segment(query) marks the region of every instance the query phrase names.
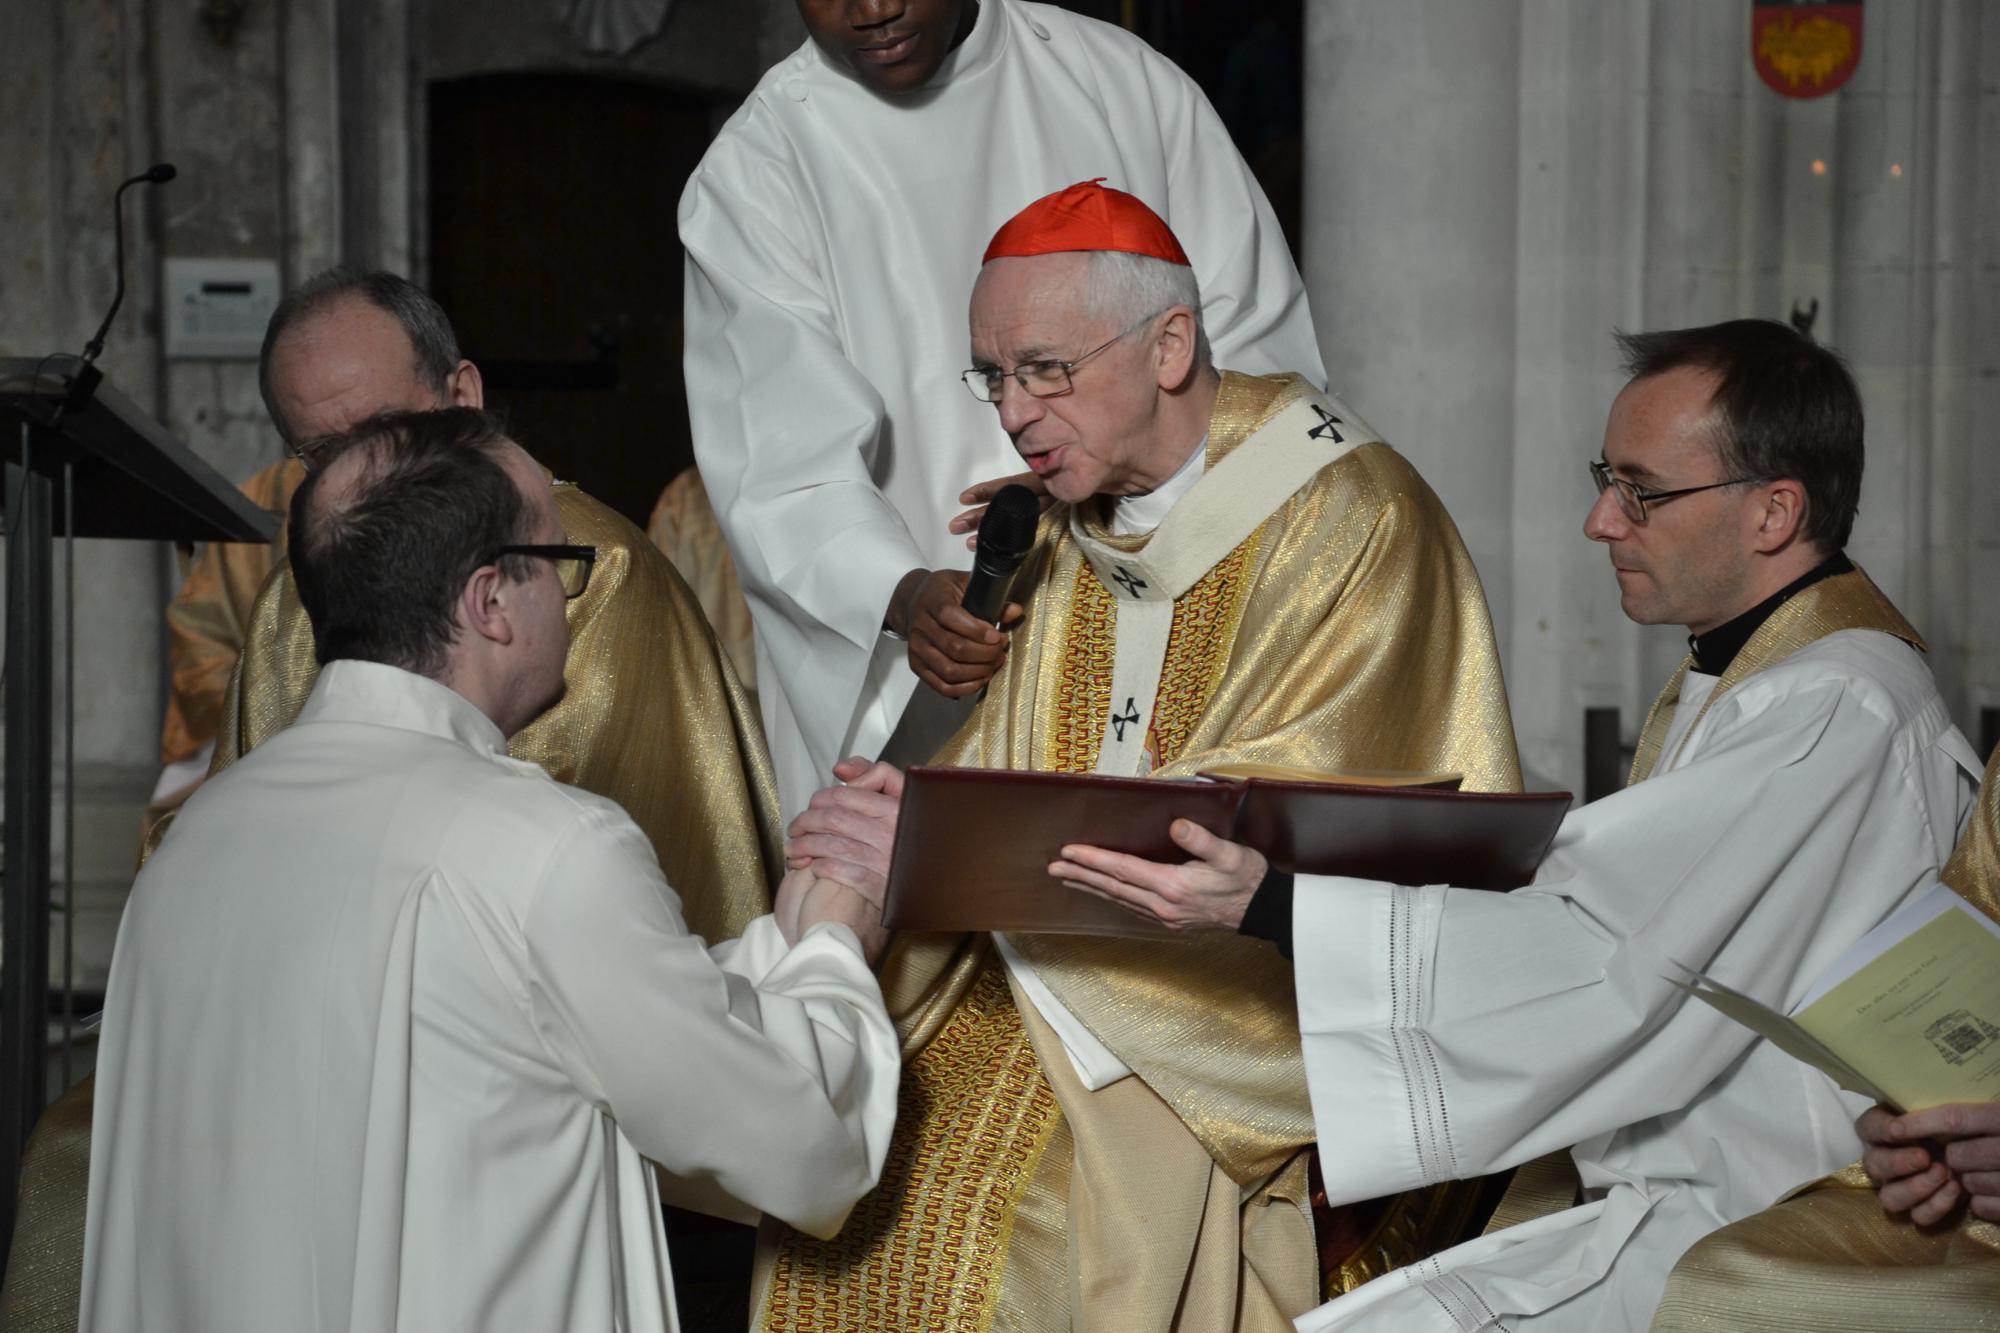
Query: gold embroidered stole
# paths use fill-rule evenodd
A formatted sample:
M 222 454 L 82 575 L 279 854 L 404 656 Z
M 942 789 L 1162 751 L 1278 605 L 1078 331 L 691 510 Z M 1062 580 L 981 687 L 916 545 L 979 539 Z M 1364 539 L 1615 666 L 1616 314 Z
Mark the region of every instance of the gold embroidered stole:
M 1758 628 L 1717 682 L 1683 736 L 1682 744 L 1716 701 L 1744 679 L 1780 663 L 1795 652 L 1825 636 L 1846 629 L 1874 629 L 1902 639 L 1921 651 L 1928 651 L 1921 637 L 1859 567 L 1850 572 L 1821 579 L 1788 599 Z M 1627 784 L 1633 785 L 1649 777 L 1662 759 L 1661 750 L 1678 705 L 1682 686 L 1694 659 L 1686 658 L 1656 699 L 1643 726 Z
M 899 1093 L 897 1122 L 880 1185 L 860 1201 L 840 1234 L 827 1242 L 784 1229 L 763 1301 L 761 1327 L 772 1333 L 863 1333 L 876 1329 L 981 1330 L 991 1327 L 1014 1212 L 1061 1117 L 1011 996 L 1004 973 L 989 953 L 970 986 L 927 1045 L 907 1061 Z
M 1260 942 L 1220 933 L 1169 943 L 1068 936 L 1013 936 L 1013 945 L 1081 1019 L 1167 1101 L 1233 1179 L 1246 1186 L 1267 1177 L 1316 1136 L 1303 1075 L 1291 971 Z M 1230 667 L 1248 589 L 1275 521 L 1268 517 L 1176 600 L 1149 730 L 1156 770 L 1178 762 Z M 1073 543 L 1064 550 L 1069 597 L 1057 677 L 1047 690 L 1049 720 L 1033 768 L 1086 773 L 1095 770 L 1110 699 L 1118 601 Z M 1297 379 L 1229 376 L 1218 396 L 1205 463 L 1211 469 L 1277 413 L 1310 390 Z M 1126 1055 L 1139 1049 L 1109 1037 L 1099 1015 L 1129 1015 L 1184 1052 L 1192 1042 L 1206 1053 L 1198 1077 Z M 1113 537 L 1102 526 L 1102 503 L 1086 521 L 1101 542 L 1118 550 L 1142 551 L 1154 534 Z M 1216 1095 L 1218 1087 L 1243 1090 L 1242 1100 Z
M 1978 801 L 1971 821 L 1941 875 L 1944 882 L 1995 920 L 2000 922 L 2000 749 L 1996 749 L 1984 773 Z

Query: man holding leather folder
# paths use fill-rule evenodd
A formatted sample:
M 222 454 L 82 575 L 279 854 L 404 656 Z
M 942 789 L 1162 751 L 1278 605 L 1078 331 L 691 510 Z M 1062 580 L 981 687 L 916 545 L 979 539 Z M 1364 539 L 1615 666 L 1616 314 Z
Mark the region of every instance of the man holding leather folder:
M 1059 503 L 1044 517 L 1037 554 L 1011 594 L 1028 609 L 983 703 L 936 763 L 1134 777 L 1192 775 L 1223 762 L 1459 773 L 1467 790 L 1515 790 L 1519 772 L 1485 597 L 1453 524 L 1428 485 L 1344 406 L 1297 377 L 1220 374 L 1210 363 L 1192 271 L 1167 224 L 1135 197 L 1088 182 L 1039 200 L 997 232 L 972 297 L 970 393 L 993 405 L 1016 448 Z M 905 1096 L 885 1181 L 833 1243 L 784 1237 L 762 1307 L 767 1325 L 807 1308 L 854 1310 L 853 1328 L 998 1321 L 1010 1328 L 1283 1330 L 1321 1297 L 1305 1151 L 1315 1138 L 1286 962 L 1262 941 L 906 934 L 893 946 L 882 977 L 905 1039 Z M 883 876 L 902 775 L 883 765 L 842 767 L 848 786 L 824 790 L 795 824 L 789 852 L 829 878 Z M 1405 1196 L 1353 1223 L 1370 1252 L 1331 1275 L 1336 1290 L 1438 1247 L 1454 1225 L 1434 1198 Z
M 1418 1280 L 1380 1280 L 1300 1320 L 1300 1330 L 1621 1329 L 1648 1326 L 1673 1263 L 1700 1236 L 1861 1155 L 1852 1124 L 1867 1103 L 1682 992 L 1673 982 L 1694 969 L 1785 1013 L 1836 956 L 1936 878 L 1970 810 L 1980 768 L 1937 693 L 1918 634 L 1842 551 L 1858 504 L 1863 457 L 1860 397 L 1841 359 L 1783 325 L 1748 320 L 1620 338 L 1631 379 L 1611 409 L 1585 534 L 1606 544 L 1626 613 L 1637 622 L 1686 624 L 1692 651 L 1647 718 L 1628 789 L 1569 815 L 1533 884 L 1508 895 L 1303 875 L 1275 910 L 1259 856 L 1221 840 L 1187 842 L 1197 861 L 1174 867 L 1073 847 L 1052 873 L 1186 928 L 1269 920 L 1295 947 L 1300 1022 L 1329 1195 L 1339 1201 L 1499 1169 L 1567 1149 L 1581 1174 L 1582 1203 L 1462 1245 L 1426 1263 Z M 1781 1285 L 1760 1293 L 1767 1306 L 1794 1299 Z

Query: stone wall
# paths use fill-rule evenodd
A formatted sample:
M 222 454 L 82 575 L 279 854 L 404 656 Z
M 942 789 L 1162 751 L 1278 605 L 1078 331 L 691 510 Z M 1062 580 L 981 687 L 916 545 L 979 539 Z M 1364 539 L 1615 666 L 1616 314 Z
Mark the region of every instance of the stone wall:
M 567 41 L 552 0 L 211 0 L 203 5 L 135 0 L 17 0 L 0 53 L 0 206 L 0 357 L 80 350 L 110 302 L 113 286 L 111 196 L 118 182 L 155 161 L 174 161 L 180 176 L 165 187 L 137 187 L 126 196 L 128 294 L 100 361 L 109 379 L 231 480 L 241 480 L 279 456 L 257 389 L 253 361 L 167 360 L 160 332 L 160 260 L 170 257 L 276 259 L 287 285 L 340 261 L 422 274 L 423 85 L 430 78 L 509 70 L 586 68 L 722 93 L 746 91 L 764 67 L 803 38 L 791 0 L 678 0 L 659 36 L 626 58 L 586 57 Z M 79 893 L 96 916 L 79 955 L 79 980 L 92 986 L 100 977 L 136 845 L 139 813 L 156 775 L 164 679 L 163 608 L 179 578 L 179 558 L 159 543 L 80 542 L 75 553 Z
M 1676 0 L 1377 3 L 1329 0 L 1308 5 L 1305 272 L 1333 387 L 1426 472 L 1461 524 L 1493 605 L 1524 762 L 1537 780 L 1581 789 L 1583 709 L 1618 706 L 1629 744 L 1654 693 L 1685 651 L 1681 630 L 1634 627 L 1623 617 L 1602 549 L 1581 536 L 1606 409 L 1622 383 L 1609 331 L 1689 325 L 1748 315 L 1785 319 L 1795 303 L 1820 303 L 1815 335 L 1850 357 L 1869 412 L 1867 481 L 1850 551 L 1931 640 L 1933 666 L 1961 727 L 1976 738 L 1981 709 L 2000 705 L 2000 606 L 1980 585 L 2000 572 L 2000 455 L 1990 438 L 2000 403 L 2000 88 L 2000 15 L 1973 0 L 1868 5 L 1861 63 L 1844 90 L 1812 101 L 1785 100 L 1765 87 L 1751 67 L 1749 3 L 1688 5 Z

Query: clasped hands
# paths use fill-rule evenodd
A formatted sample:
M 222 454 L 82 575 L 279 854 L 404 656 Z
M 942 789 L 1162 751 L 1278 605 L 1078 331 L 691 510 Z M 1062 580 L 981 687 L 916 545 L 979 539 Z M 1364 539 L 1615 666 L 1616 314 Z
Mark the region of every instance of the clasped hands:
M 1224 840 L 1188 820 L 1175 820 L 1169 835 L 1193 859 L 1181 864 L 1167 864 L 1089 846 L 1066 845 L 1048 872 L 1074 889 L 1095 894 L 1176 931 L 1236 928 L 1268 867 L 1264 857 L 1253 849 Z M 784 925 L 787 888 L 800 897 L 816 886 L 841 889 L 869 905 L 871 926 L 886 940 L 880 921 L 904 780 L 902 772 L 891 764 L 849 758 L 834 767 L 842 785 L 821 789 L 789 827 L 785 850 L 788 874 L 780 893 L 780 926 Z
M 1950 1104 L 1899 1115 L 1880 1105 L 1862 1114 L 1854 1128 L 1864 1144 L 1863 1169 L 1878 1189 L 1879 1202 L 1886 1213 L 1906 1213 L 1918 1226 L 1942 1222 L 1965 1200 L 1974 1217 L 2000 1222 L 2000 1102 Z
M 855 930 L 870 961 L 878 958 L 889 937 L 881 919 L 903 780 L 902 772 L 892 765 L 854 757 L 835 765 L 834 774 L 843 784 L 820 789 L 788 828 L 784 847 L 787 871 L 779 890 L 776 913 L 781 931 L 793 942 L 804 928 L 786 929 L 788 911 L 793 922 L 803 920 L 808 905 L 817 902 Z
M 821 789 L 788 829 L 785 850 L 787 870 L 778 891 L 774 913 L 787 943 L 795 943 L 812 925 L 824 920 L 838 920 L 855 931 L 871 964 L 885 949 L 889 933 L 882 923 L 889 850 L 893 843 L 895 816 L 902 789 L 902 773 L 891 765 L 851 758 L 836 765 L 834 772 L 846 785 Z

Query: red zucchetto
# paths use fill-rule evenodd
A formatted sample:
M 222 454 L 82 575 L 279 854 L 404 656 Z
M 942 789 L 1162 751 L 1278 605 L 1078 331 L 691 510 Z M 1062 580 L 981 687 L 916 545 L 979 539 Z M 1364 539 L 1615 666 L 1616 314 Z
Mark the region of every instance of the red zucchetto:
M 1136 253 L 1184 266 L 1192 265 L 1168 225 L 1149 207 L 1133 195 L 1101 185 L 1102 177 L 1079 183 L 1035 201 L 999 228 L 986 249 L 981 264 L 1003 257 L 1023 257 L 1061 252 L 1110 251 Z

